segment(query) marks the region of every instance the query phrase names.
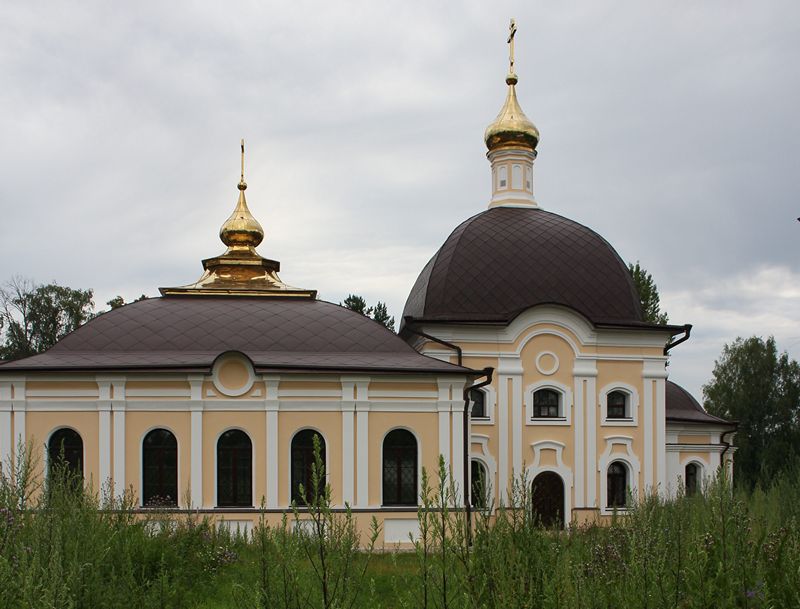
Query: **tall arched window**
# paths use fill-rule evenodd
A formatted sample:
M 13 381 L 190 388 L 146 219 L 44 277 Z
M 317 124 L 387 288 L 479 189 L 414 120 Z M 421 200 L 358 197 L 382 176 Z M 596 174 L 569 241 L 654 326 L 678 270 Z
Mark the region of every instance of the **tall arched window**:
M 624 463 L 616 461 L 609 465 L 607 472 L 607 508 L 625 508 L 627 504 L 628 470 Z
M 142 493 L 142 505 L 147 506 L 177 506 L 178 488 L 178 458 L 177 441 L 174 435 L 168 430 L 160 428 L 151 431 L 144 437 L 142 449 L 143 474 Z
M 473 459 L 471 462 L 471 483 L 470 487 L 471 506 L 478 508 L 486 508 L 488 503 L 487 499 L 488 495 L 488 477 L 486 469 L 481 461 Z
M 404 505 L 413 506 L 417 505 L 418 492 L 417 487 L 417 457 L 418 449 L 416 439 L 412 433 L 403 429 L 395 429 L 386 435 L 383 445 L 383 504 L 397 506 Z
M 219 438 L 217 444 L 217 505 L 221 507 L 249 507 L 253 505 L 252 496 L 252 444 L 250 438 L 242 430 L 232 429 L 223 433 Z
M 556 418 L 563 416 L 560 411 L 560 393 L 552 389 L 538 389 L 533 396 L 533 418 Z
M 81 436 L 75 430 L 67 428 L 63 428 L 54 432 L 50 437 L 47 448 L 48 454 L 48 464 L 51 469 L 57 466 L 64 467 L 69 474 L 78 477 L 83 478 L 83 444 Z
M 315 462 L 314 445 L 314 437 L 318 438 L 320 461 L 324 470 L 326 465 L 326 447 L 324 439 L 320 433 L 310 429 L 300 430 L 294 437 L 291 446 L 291 499 L 299 505 L 305 505 L 300 488 L 302 484 L 307 501 L 313 501 L 316 496 L 324 492 L 326 482 L 325 471 L 317 472 L 318 478 L 318 487 L 314 491 L 313 484 L 313 467 Z
M 696 494 L 699 489 L 699 466 L 695 463 L 688 463 L 685 468 L 685 492 L 687 496 L 692 496 Z
M 471 413 L 472 418 L 485 418 L 489 415 L 486 410 L 486 405 L 485 394 L 481 389 L 478 389 L 470 391 L 469 395 L 472 402 Z

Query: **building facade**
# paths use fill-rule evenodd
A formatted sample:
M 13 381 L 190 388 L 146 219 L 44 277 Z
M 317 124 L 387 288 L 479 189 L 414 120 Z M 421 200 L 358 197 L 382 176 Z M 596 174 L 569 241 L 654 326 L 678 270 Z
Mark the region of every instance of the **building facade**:
M 533 194 L 533 167 L 540 134 L 517 103 L 513 62 L 507 78 L 507 101 L 485 135 L 493 189 L 488 208 L 459 225 L 423 269 L 407 301 L 399 336 L 360 314 L 317 299 L 315 291 L 291 287 L 279 278 L 280 264 L 257 254 L 265 233 L 247 208 L 243 167 L 236 208 L 219 232 L 226 252 L 203 261 L 204 275 L 192 285 L 161 289 L 161 297 L 136 302 L 98 316 L 40 355 L 0 365 L 0 458 L 7 468 L 27 445 L 43 477 L 54 459 L 62 459 L 91 486 L 115 495 L 130 492 L 140 509 L 196 510 L 249 530 L 262 514 L 274 520 L 314 492 L 310 467 L 317 446 L 337 508 L 351 507 L 359 520 L 380 519 L 384 544 L 405 543 L 415 532 L 422 469 L 435 471 L 441 455 L 461 494 L 485 510 L 510 501 L 515 480 L 530 491 L 531 507 L 546 525 L 559 526 L 603 519 L 646 493 L 694 492 L 732 458 L 733 425 L 706 413 L 688 393 L 667 379 L 668 351 L 688 336 L 691 327 L 646 324 L 628 269 L 609 243 L 586 227 L 540 208 Z

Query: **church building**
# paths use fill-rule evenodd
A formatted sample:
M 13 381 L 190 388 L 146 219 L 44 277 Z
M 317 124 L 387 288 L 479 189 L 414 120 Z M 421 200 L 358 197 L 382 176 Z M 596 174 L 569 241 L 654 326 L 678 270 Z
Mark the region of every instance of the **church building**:
M 667 378 L 669 351 L 688 338 L 691 327 L 646 323 L 627 265 L 607 241 L 584 225 L 542 208 L 535 198 L 533 172 L 540 132 L 522 111 L 515 90 L 512 23 L 512 49 L 505 103 L 485 134 L 492 190 L 487 207 L 459 224 L 423 268 L 408 297 L 398 335 L 359 313 L 318 299 L 315 290 L 292 287 L 279 279 L 280 264 L 257 253 L 265 232 L 247 207 L 243 159 L 237 206 L 219 230 L 225 253 L 203 260 L 203 276 L 187 286 L 160 288 L 161 296 L 132 303 L 97 316 L 41 354 L 0 365 L 0 459 L 6 468 L 27 445 L 44 477 L 52 460 L 60 457 L 96 491 L 131 492 L 141 511 L 157 507 L 183 514 L 191 510 L 248 531 L 263 513 L 272 522 L 312 492 L 311 473 L 315 442 L 319 447 L 335 507 L 350 506 L 361 524 L 377 516 L 384 544 L 406 543 L 415 532 L 422 469 L 435 473 L 441 454 L 460 492 L 475 509 L 493 509 L 509 501 L 512 485 L 521 480 L 531 492 L 531 510 L 550 527 L 603 520 L 648 493 L 698 492 L 720 466 L 731 466 L 734 425 L 705 412 L 690 394 Z

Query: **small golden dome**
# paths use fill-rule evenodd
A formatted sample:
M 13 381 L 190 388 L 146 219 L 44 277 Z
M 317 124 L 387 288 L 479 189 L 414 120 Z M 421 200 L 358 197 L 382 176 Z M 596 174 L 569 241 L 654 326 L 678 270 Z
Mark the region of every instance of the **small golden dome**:
M 242 179 L 237 186 L 240 192 L 237 205 L 230 217 L 225 221 L 220 230 L 220 238 L 227 247 L 256 247 L 263 241 L 264 233 L 262 226 L 252 215 L 247 205 L 244 192 L 248 186 Z
M 484 137 L 486 145 L 489 151 L 504 147 L 524 147 L 534 151 L 539 141 L 539 132 L 535 125 L 525 115 L 518 102 L 515 89 L 518 79 L 517 75 L 512 72 L 505 78 L 508 86 L 508 93 L 504 104 L 494 122 L 487 127 Z

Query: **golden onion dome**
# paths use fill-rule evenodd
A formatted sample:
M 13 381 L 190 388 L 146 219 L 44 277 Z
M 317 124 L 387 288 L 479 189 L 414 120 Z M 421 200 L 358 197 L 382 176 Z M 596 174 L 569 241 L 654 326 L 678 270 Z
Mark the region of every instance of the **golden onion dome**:
M 505 102 L 494 122 L 487 127 L 484 136 L 485 143 L 489 151 L 504 147 L 524 147 L 534 151 L 539 141 L 539 130 L 527 117 L 521 108 L 517 99 L 515 87 L 518 81 L 517 75 L 512 72 L 507 75 L 506 80 L 508 91 Z
M 264 232 L 262 226 L 252 215 L 247 205 L 244 191 L 248 188 L 243 176 L 238 185 L 239 195 L 237 204 L 233 212 L 220 228 L 220 238 L 226 246 L 235 248 L 240 247 L 256 247 L 264 240 Z

